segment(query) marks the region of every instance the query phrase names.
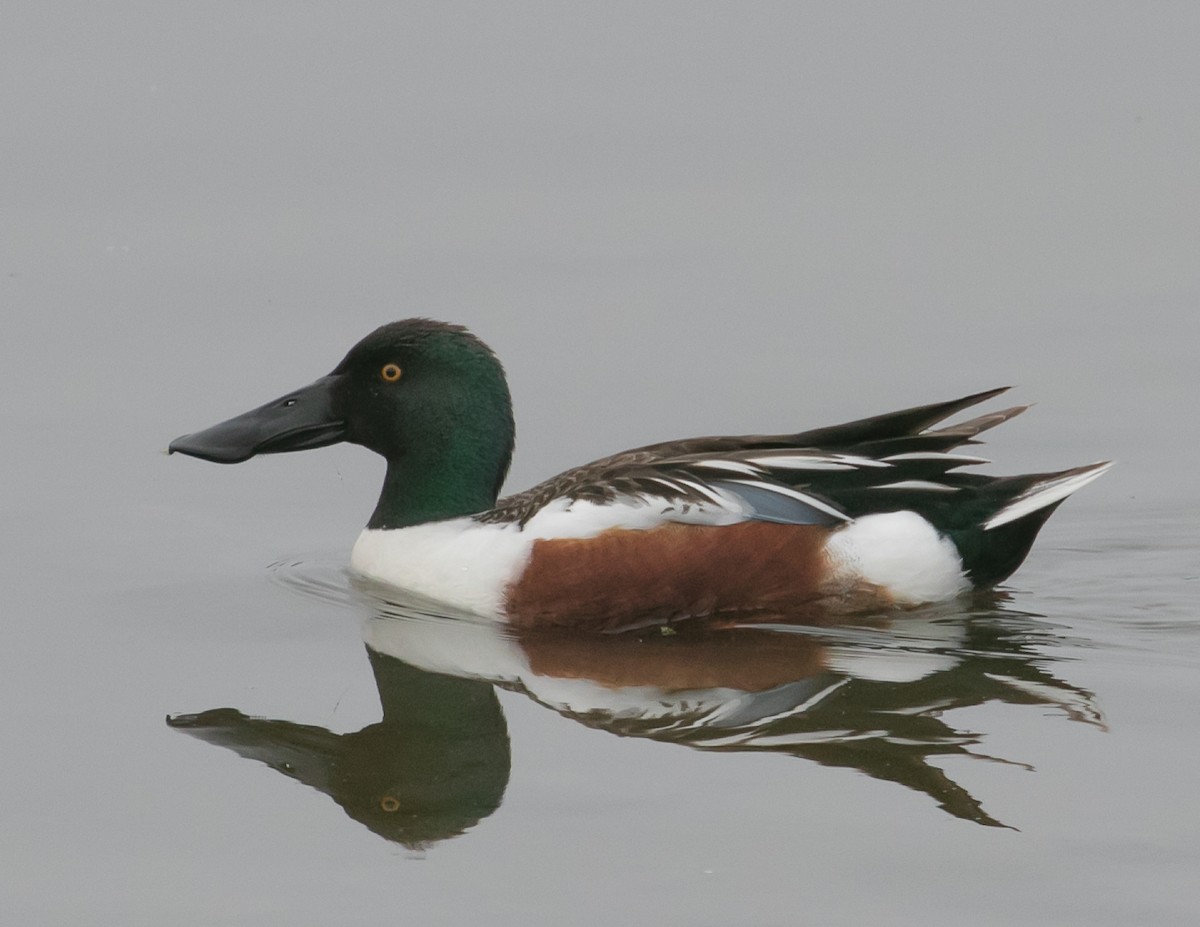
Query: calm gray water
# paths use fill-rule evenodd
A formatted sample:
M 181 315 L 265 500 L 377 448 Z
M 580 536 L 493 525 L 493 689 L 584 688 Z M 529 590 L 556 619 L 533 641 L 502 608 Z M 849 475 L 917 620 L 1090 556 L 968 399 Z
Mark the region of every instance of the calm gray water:
M 1199 916 L 1200 493 L 1192 472 L 1199 442 L 1200 125 L 1196 6 L 903 4 L 352 7 L 14 4 L 0 33 L 5 143 L 0 177 L 1 583 L 3 593 L 0 909 L 7 924 L 445 924 L 1194 924 Z M 383 467 L 359 448 L 341 447 L 221 468 L 163 454 L 168 440 L 315 379 L 375 324 L 417 314 L 467 323 L 505 359 L 517 404 L 518 448 L 510 490 L 604 453 L 673 436 L 802 428 L 1012 383 L 1013 401 L 1039 404 L 989 439 L 995 473 L 1048 469 L 1115 457 L 1120 465 L 1057 512 L 1029 560 L 995 598 L 819 636 L 778 631 L 592 646 L 511 640 L 354 599 L 340 568 L 372 505 Z M 637 699 L 658 684 L 721 685 L 727 698 L 665 718 Z

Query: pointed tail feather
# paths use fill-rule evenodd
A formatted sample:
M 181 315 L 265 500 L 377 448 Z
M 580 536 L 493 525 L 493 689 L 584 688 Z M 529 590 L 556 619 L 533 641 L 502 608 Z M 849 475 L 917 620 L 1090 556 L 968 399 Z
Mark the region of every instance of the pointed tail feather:
M 1101 475 L 1111 466 L 1111 462 L 1101 462 L 1060 472 L 1000 478 L 978 487 L 979 498 L 987 507 L 982 513 L 976 512 L 974 523 L 950 528 L 947 532 L 958 549 L 968 578 L 978 587 L 991 586 L 1004 580 L 1018 568 L 1029 552 L 1040 530 L 1055 509 L 1072 493 Z
M 991 530 L 1025 517 L 1060 502 L 1076 491 L 1099 477 L 1113 465 L 1109 460 L 1048 475 L 1035 482 L 997 511 L 983 525 L 984 530 Z
M 840 445 L 854 453 L 881 459 L 888 459 L 898 454 L 932 453 L 947 452 L 964 445 L 974 445 L 984 443 L 976 439 L 982 432 L 992 429 L 1026 411 L 1032 405 L 1021 405 L 989 413 L 943 427 L 870 440 L 859 440 Z M 896 422 L 928 421 L 931 416 L 945 417 L 963 408 L 1003 392 L 1006 387 L 946 403 L 906 410 L 880 417 L 889 427 L 875 426 L 881 431 L 895 430 Z M 862 422 L 820 430 L 827 432 L 862 426 Z M 990 463 L 980 458 L 970 461 L 964 458 L 956 466 L 966 463 Z M 845 433 L 823 437 L 845 437 Z M 810 437 L 812 432 L 796 437 Z M 943 463 L 950 463 L 949 455 Z
M 788 443 L 793 446 L 838 446 L 869 442 L 918 434 L 961 410 L 980 403 L 1007 391 L 1010 387 L 1006 386 L 985 391 L 950 401 L 915 407 L 831 426 L 806 431 L 788 437 Z
M 982 415 L 968 420 L 925 432 L 926 435 L 933 435 L 960 438 L 961 443 L 980 443 L 973 440 L 981 433 L 996 427 L 1024 412 L 1031 408 L 1033 404 L 1027 404 L 1013 407 Z

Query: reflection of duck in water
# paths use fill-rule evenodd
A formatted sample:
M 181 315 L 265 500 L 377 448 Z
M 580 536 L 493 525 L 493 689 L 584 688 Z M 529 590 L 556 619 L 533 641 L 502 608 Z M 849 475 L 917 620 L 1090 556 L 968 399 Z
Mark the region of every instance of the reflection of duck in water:
M 955 728 L 945 712 L 989 702 L 1056 706 L 1074 720 L 1101 724 L 1089 694 L 1048 673 L 1039 649 L 1055 639 L 1032 618 L 988 609 L 974 615 L 917 613 L 889 627 L 706 626 L 694 621 L 673 630 L 600 637 L 554 629 L 511 635 L 488 623 L 431 615 L 427 604 L 383 604 L 364 629 L 384 720 L 355 733 L 337 735 L 320 727 L 248 717 L 230 708 L 168 718 L 171 726 L 261 762 L 332 797 L 353 818 L 387 839 L 420 848 L 463 832 L 499 807 L 510 773 L 509 738 L 493 683 L 521 692 L 571 720 L 623 736 L 635 736 L 715 751 L 769 751 L 853 769 L 928 795 L 952 815 L 984 825 L 999 825 L 973 796 L 930 762 L 938 757 L 969 756 L 984 735 Z
M 888 653 L 826 644 L 803 635 L 759 630 L 746 632 L 757 638 L 733 649 L 723 678 L 698 669 L 699 662 L 716 659 L 726 644 L 719 631 L 700 641 L 692 654 L 686 641 L 653 638 L 635 665 L 645 674 L 640 679 L 626 666 L 608 681 L 627 693 L 631 687 L 645 691 L 647 679 L 667 677 L 667 686 L 717 683 L 728 699 L 710 705 L 696 704 L 699 716 L 637 715 L 621 709 L 605 718 L 585 703 L 565 700 L 556 707 L 580 721 L 625 735 L 644 736 L 717 751 L 771 751 L 808 759 L 826 766 L 847 767 L 931 796 L 949 814 L 982 824 L 999 825 L 974 797 L 929 760 L 947 756 L 979 756 L 970 749 L 983 738 L 979 733 L 957 729 L 942 716 L 946 711 L 992 701 L 1059 705 L 1076 719 L 1094 719 L 1088 696 L 1008 653 L 970 653 L 982 640 L 964 640 L 945 649 Z M 590 656 L 563 639 L 528 646 L 533 672 L 553 666 L 556 673 L 589 672 Z M 807 651 L 814 675 L 800 680 L 782 670 L 794 650 Z M 685 644 L 678 655 L 668 652 L 678 643 Z
M 330 375 L 273 403 L 172 443 L 171 450 L 229 464 L 260 454 L 320 447 L 344 440 L 364 445 L 388 459 L 381 499 L 351 556 L 354 569 L 366 576 L 520 628 L 554 625 L 603 630 L 732 612 L 783 611 L 798 618 L 942 601 L 1001 581 L 1020 565 L 1044 521 L 1067 496 L 1101 474 L 1106 463 L 1054 473 L 998 478 L 960 472 L 962 466 L 987 462 L 953 451 L 1023 410 L 1016 407 L 936 429 L 945 418 L 997 394 L 1000 390 L 796 434 L 700 438 L 647 446 L 585 465 L 497 503 L 514 445 L 512 408 L 503 370 L 489 349 L 459 326 L 415 319 L 384 326 L 360 341 Z
M 438 672 L 492 680 L 581 723 L 624 736 L 646 737 L 707 750 L 778 752 L 859 771 L 929 795 L 950 814 L 982 824 L 999 825 L 972 796 L 929 761 L 938 756 L 970 756 L 983 735 L 956 729 L 943 713 L 991 701 L 1057 706 L 1072 719 L 1100 724 L 1089 695 L 1040 668 L 1039 637 L 1037 623 L 1008 614 L 910 615 L 892 627 L 704 627 L 698 623 L 682 624 L 667 635 L 658 630 L 602 638 L 556 629 L 502 635 L 491 625 L 430 617 L 405 617 L 403 606 L 385 609 L 365 627 L 368 647 Z
M 417 849 L 462 833 L 498 808 L 510 775 L 510 746 L 505 720 L 492 684 L 429 673 L 394 658 L 368 651 L 383 710 L 383 720 L 354 733 L 337 734 L 317 726 L 248 717 L 230 708 L 168 718 L 170 726 L 266 764 L 289 777 L 329 795 L 351 817 L 383 837 Z

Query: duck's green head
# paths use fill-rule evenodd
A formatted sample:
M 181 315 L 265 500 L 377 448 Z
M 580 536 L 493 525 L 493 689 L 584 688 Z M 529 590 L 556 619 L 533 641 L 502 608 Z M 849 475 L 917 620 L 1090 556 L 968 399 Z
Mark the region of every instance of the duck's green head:
M 393 528 L 482 511 L 494 503 L 509 466 L 514 440 L 512 406 L 503 369 L 490 348 L 463 327 L 419 318 L 384 325 L 356 344 L 330 374 L 301 389 L 208 429 L 177 438 L 169 450 L 220 463 L 238 463 L 257 455 L 315 448 L 343 441 L 360 444 L 384 456 L 388 463 L 385 487 L 369 527 Z

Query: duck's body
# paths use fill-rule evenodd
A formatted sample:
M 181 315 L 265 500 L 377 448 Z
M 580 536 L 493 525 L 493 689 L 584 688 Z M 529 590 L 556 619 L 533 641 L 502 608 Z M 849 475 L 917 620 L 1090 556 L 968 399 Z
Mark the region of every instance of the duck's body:
M 1025 408 L 1008 409 L 943 428 L 935 424 L 1003 390 L 796 434 L 702 438 L 647 446 L 568 471 L 523 493 L 496 502 L 513 447 L 511 406 L 500 365 L 484 345 L 460 327 L 411 319 L 383 327 L 358 344 L 331 375 L 274 403 L 173 443 L 171 449 L 222 462 L 348 440 L 376 449 L 389 460 L 383 492 L 369 524 L 355 546 L 350 566 L 368 578 L 516 627 L 562 626 L 609 630 L 699 616 L 752 613 L 816 619 L 825 614 L 940 601 L 1003 580 L 1022 562 L 1043 522 L 1062 500 L 1108 468 L 1103 463 L 1057 473 L 998 478 L 958 472 L 960 467 L 987 462 L 953 451 Z
M 700 616 L 767 614 L 801 619 L 895 605 L 906 606 L 950 598 L 971 588 L 954 547 L 911 511 L 864 517 L 839 529 L 810 525 L 784 525 L 747 519 L 724 525 L 726 510 L 715 506 L 694 514 L 720 519 L 711 523 L 669 520 L 678 510 L 637 511 L 654 503 L 605 505 L 557 503 L 522 526 L 515 523 L 491 524 L 467 517 L 399 530 L 365 530 L 355 545 L 350 567 L 361 576 L 520 628 L 566 626 L 592 630 L 618 630 Z

